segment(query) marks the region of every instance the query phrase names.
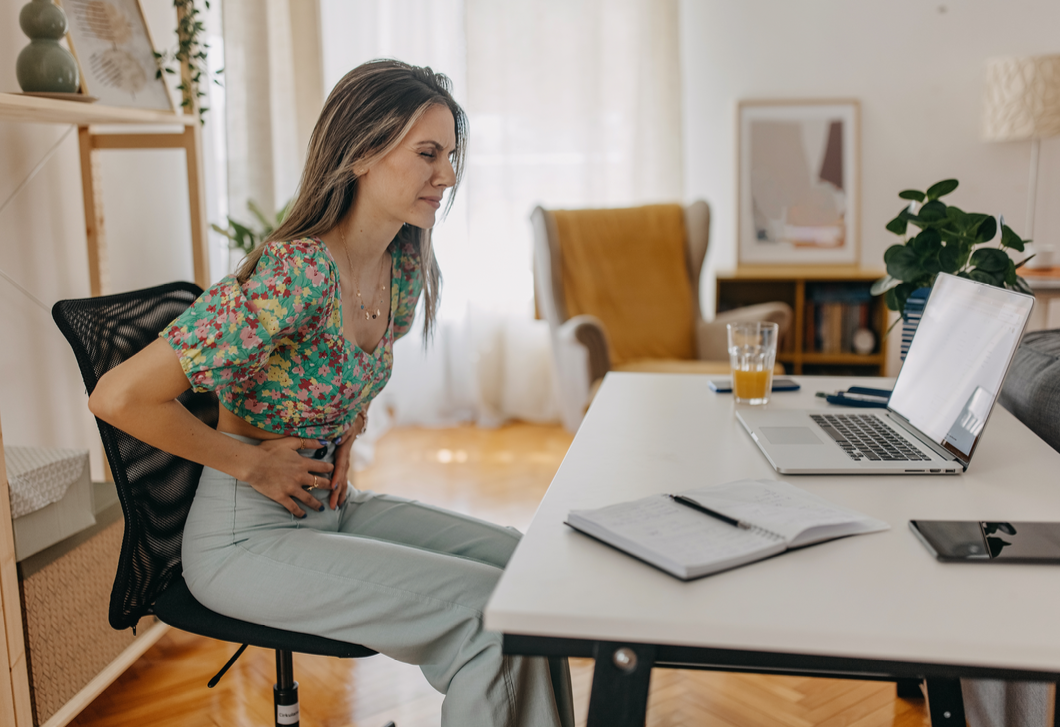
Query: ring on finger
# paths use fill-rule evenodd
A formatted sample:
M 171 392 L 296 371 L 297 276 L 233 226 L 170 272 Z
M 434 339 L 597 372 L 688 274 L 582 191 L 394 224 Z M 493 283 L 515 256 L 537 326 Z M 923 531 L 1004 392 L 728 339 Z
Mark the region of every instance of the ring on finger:
M 313 483 L 310 487 L 310 489 L 316 489 L 318 488 L 317 483 L 317 479 L 318 479 L 316 475 L 314 475 L 313 478 Z

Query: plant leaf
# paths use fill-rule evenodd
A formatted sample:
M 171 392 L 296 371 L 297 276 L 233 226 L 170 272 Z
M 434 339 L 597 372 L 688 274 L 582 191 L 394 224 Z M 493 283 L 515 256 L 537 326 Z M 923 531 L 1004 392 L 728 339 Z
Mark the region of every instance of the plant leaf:
M 1020 252 L 1024 251 L 1024 245 L 1025 241 L 1020 238 L 1008 225 L 1002 225 L 1002 233 L 1000 245 L 1004 248 L 1010 248 Z
M 937 229 L 928 228 L 919 233 L 912 241 L 911 243 L 918 254 L 922 256 L 933 255 L 937 254 L 942 247 L 941 234 Z
M 962 252 L 959 244 L 954 243 L 944 246 L 939 252 L 938 256 L 940 272 L 953 273 L 957 272 L 962 266 Z
M 1015 286 L 1016 282 L 1017 276 L 1014 262 L 1009 258 L 1008 264 L 1003 273 L 1004 282 L 1007 287 Z
M 987 242 L 991 240 L 995 237 L 997 230 L 997 221 L 991 216 L 989 216 L 980 223 L 975 232 L 974 238 L 977 243 Z
M 921 277 L 924 272 L 920 263 L 920 259 L 915 250 L 909 246 L 901 245 L 895 245 L 887 249 L 884 258 L 888 274 L 904 282 L 909 283 Z
M 1002 250 L 994 248 L 980 248 L 972 253 L 970 260 L 971 265 L 975 268 L 985 272 L 1002 274 L 1008 267 L 1011 262 L 1010 258 Z
M 1032 254 L 1018 263 L 1014 266 L 1018 269 L 1024 265 L 1030 260 L 1035 257 L 1036 253 Z
M 1034 292 L 1022 277 L 1017 276 L 1015 284 L 1012 287 L 1020 292 L 1031 295 L 1034 295 Z
M 248 200 L 247 205 L 248 209 L 261 224 L 261 225 L 270 229 L 267 231 L 271 232 L 271 224 L 265 214 L 257 203 L 252 200 Z
M 893 311 L 901 311 L 901 307 L 898 302 L 897 295 L 897 287 L 886 290 L 884 300 L 887 308 Z
M 917 216 L 925 222 L 931 223 L 947 219 L 947 208 L 945 204 L 934 199 L 924 204 L 920 209 Z
M 876 296 L 883 294 L 900 284 L 901 281 L 889 275 L 885 275 L 885 276 L 875 281 L 870 289 L 871 295 Z
M 216 224 L 211 223 L 211 228 L 216 232 L 222 235 L 231 240 L 235 240 L 232 230 L 228 229 L 222 228 Z
M 933 201 L 952 192 L 960 185 L 956 179 L 947 179 L 939 182 L 929 187 L 926 193 L 927 198 Z
M 962 231 L 966 230 L 969 224 L 969 215 L 959 208 L 950 204 L 946 210 L 947 217 L 955 224 L 955 231 Z
M 900 235 L 904 235 L 907 229 L 907 220 L 905 215 L 906 211 L 904 208 L 900 214 L 889 222 L 887 224 L 885 228 L 895 234 Z
M 998 287 L 1002 287 L 1004 282 L 1002 274 L 985 271 L 978 268 L 974 268 L 968 272 L 968 277 L 973 280 Z
M 925 198 L 925 193 L 911 189 L 900 192 L 898 196 L 903 199 L 913 200 L 921 203 Z

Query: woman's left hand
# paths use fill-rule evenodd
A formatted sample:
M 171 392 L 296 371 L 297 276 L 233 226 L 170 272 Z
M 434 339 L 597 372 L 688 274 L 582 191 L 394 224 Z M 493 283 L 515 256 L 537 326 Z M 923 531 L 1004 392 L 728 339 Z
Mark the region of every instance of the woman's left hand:
M 331 492 L 329 499 L 329 507 L 334 510 L 346 501 L 348 486 L 348 470 L 351 463 L 351 451 L 353 442 L 364 430 L 366 426 L 366 418 L 364 413 L 359 413 L 352 426 L 341 435 L 341 441 L 335 451 L 334 462 L 335 467 L 332 473 Z

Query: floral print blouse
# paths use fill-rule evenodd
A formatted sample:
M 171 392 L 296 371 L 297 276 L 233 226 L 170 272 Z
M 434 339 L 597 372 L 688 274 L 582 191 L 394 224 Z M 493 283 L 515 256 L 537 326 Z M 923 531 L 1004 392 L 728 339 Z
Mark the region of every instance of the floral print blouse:
M 324 244 L 318 239 L 310 238 L 268 244 L 251 278 L 242 287 L 232 274 L 205 291 L 190 307 L 159 334 L 174 348 L 195 392 L 214 391 L 225 408 L 262 430 L 288 436 L 321 439 L 336 439 L 382 390 L 391 375 L 393 342 L 409 331 L 422 288 L 417 249 L 410 243 L 392 242 L 391 314 L 387 330 L 372 355 L 349 343 L 343 333 L 338 267 Z

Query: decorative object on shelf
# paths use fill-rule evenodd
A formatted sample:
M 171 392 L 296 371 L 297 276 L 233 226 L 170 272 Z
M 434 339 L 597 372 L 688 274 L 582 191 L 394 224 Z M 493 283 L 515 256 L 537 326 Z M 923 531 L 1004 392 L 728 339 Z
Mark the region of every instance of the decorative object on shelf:
M 1060 135 L 1060 55 L 1024 57 L 998 57 L 987 60 L 984 97 L 983 136 L 986 141 L 1031 141 L 1031 149 L 1026 228 L 1029 239 L 1034 237 L 1040 139 Z M 1032 268 L 1047 268 L 1059 261 L 1056 243 L 1032 242 L 1034 257 L 1027 265 Z
M 32 0 L 23 7 L 19 16 L 20 28 L 32 40 L 20 53 L 16 62 L 16 77 L 21 88 L 24 92 L 73 94 L 78 90 L 80 78 L 76 59 L 58 42 L 67 31 L 67 19 L 62 9 L 55 5 L 49 0 Z
M 138 0 L 62 0 L 69 19 L 69 42 L 80 64 L 84 93 L 98 97 L 106 105 L 168 111 L 175 110 L 164 82 L 156 77 L 157 67 L 150 35 Z
M 875 345 L 874 335 L 868 351 L 860 352 L 855 349 L 855 335 L 860 330 L 866 330 L 871 325 L 873 302 L 869 282 L 812 282 L 805 285 L 803 322 L 805 339 L 804 351 L 828 354 L 872 353 Z
M 196 0 L 173 0 L 173 5 L 177 9 L 178 19 L 177 31 L 178 43 L 176 50 L 154 53 L 158 68 L 156 78 L 161 79 L 163 73 L 181 75 L 181 82 L 177 87 L 182 96 L 181 107 L 195 111 L 202 120 L 209 108 L 201 105 L 201 100 L 208 94 L 200 87 L 204 77 L 210 74 L 206 64 L 208 57 L 207 52 L 210 46 L 201 40 L 205 27 L 199 17 L 200 12 L 196 5 Z M 203 4 L 208 11 L 210 5 L 208 0 L 203 0 Z M 215 76 L 223 73 L 223 69 L 215 72 Z M 214 78 L 214 83 L 220 85 L 219 79 Z M 182 72 L 186 66 L 187 73 Z
M 876 337 L 874 332 L 869 328 L 859 328 L 854 334 L 852 342 L 852 347 L 854 352 L 859 355 L 867 355 L 874 352 L 876 344 Z
M 948 179 L 936 183 L 923 192 L 916 190 L 904 190 L 898 196 L 911 202 L 898 215 L 886 225 L 886 229 L 905 238 L 903 243 L 890 246 L 884 254 L 887 274 L 872 285 L 872 294 L 885 296 L 886 305 L 890 310 L 902 312 L 902 319 L 908 321 L 906 303 L 917 289 L 931 287 L 940 271 L 1000 287 L 1031 293 L 1027 284 L 1016 272 L 1028 259 L 1015 263 L 1009 256 L 1007 251 L 1023 252 L 1026 242 L 1000 219 L 1001 234 L 998 247 L 976 247 L 991 242 L 998 235 L 998 220 L 987 214 L 966 212 L 954 206 L 946 204 L 939 199 L 958 188 L 958 180 Z M 907 234 L 908 224 L 920 227 L 918 235 Z
M 856 100 L 790 101 L 746 101 L 740 101 L 738 113 L 738 256 L 740 264 L 852 264 L 857 263 L 859 218 L 859 104 Z

